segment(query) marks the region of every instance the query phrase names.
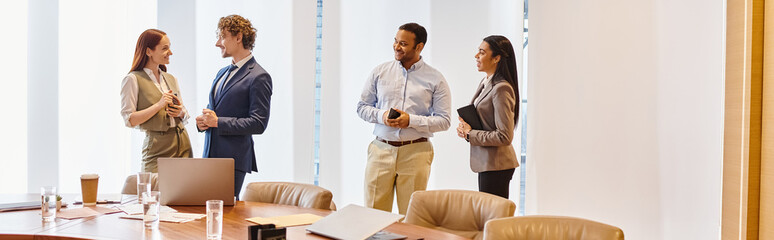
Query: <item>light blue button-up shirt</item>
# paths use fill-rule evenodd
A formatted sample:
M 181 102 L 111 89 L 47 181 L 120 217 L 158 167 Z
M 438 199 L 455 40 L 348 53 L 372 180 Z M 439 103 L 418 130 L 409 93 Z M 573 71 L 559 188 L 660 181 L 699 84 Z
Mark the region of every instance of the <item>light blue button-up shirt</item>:
M 434 132 L 447 130 L 450 126 L 450 111 L 451 99 L 449 87 L 443 75 L 437 70 L 428 65 L 421 58 L 418 62 L 412 65 L 407 71 L 399 61 L 395 60 L 378 65 L 372 72 L 365 84 L 357 109 L 358 115 L 367 122 L 375 123 L 373 134 L 388 141 L 407 141 L 425 137 L 432 137 Z M 404 129 L 390 127 L 384 124 L 382 116 L 391 108 L 396 108 L 409 114 L 409 127 Z

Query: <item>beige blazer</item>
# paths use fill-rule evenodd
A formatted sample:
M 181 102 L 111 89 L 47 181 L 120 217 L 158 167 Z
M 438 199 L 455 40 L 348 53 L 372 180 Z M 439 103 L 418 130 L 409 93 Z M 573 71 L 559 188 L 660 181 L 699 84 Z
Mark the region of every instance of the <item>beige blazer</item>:
M 470 144 L 470 167 L 473 172 L 495 171 L 515 168 L 519 166 L 516 153 L 512 145 L 516 120 L 515 116 L 519 113 L 514 111 L 515 104 L 517 104 L 517 94 L 507 81 L 502 80 L 491 86 L 491 82 L 481 84 L 473 98 L 472 104 L 480 94 L 483 97 L 476 106 L 477 113 L 481 119 L 483 130 L 471 130 L 468 136 Z M 490 83 L 490 87 L 483 86 Z

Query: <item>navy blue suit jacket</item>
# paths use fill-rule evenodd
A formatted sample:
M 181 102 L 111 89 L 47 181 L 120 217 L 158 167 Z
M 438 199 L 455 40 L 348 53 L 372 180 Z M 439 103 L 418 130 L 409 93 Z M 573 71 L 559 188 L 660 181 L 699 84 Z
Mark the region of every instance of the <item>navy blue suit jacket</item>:
M 218 118 L 218 127 L 206 129 L 205 140 L 203 158 L 234 158 L 235 170 L 246 172 L 257 171 L 256 159 L 252 135 L 263 133 L 267 127 L 270 110 L 270 103 L 272 92 L 272 81 L 270 75 L 257 63 L 253 57 L 243 65 L 225 85 L 222 94 L 216 98 L 214 93 L 217 82 L 226 72 L 228 67 L 222 68 L 218 73 L 213 83 L 210 93 L 208 108 L 214 111 Z

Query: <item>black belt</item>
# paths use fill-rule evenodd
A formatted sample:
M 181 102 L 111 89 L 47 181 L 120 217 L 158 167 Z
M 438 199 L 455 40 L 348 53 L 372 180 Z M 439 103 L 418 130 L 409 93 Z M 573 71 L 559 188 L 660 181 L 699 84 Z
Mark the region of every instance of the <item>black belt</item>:
M 168 130 L 164 131 L 158 131 L 146 130 L 147 133 L 158 135 L 162 135 L 174 133 L 181 133 L 186 130 L 182 124 L 178 124 L 174 127 L 170 127 Z
M 376 139 L 379 141 L 383 142 L 396 147 L 400 147 L 406 145 L 416 143 L 425 142 L 429 141 L 427 140 L 429 139 L 424 137 L 408 141 L 390 141 L 377 137 Z

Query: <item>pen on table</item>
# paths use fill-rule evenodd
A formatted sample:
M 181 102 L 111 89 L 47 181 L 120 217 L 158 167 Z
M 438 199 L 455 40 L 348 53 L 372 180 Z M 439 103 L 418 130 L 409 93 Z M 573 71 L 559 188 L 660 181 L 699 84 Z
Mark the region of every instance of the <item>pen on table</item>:
M 98 204 L 120 204 L 121 202 L 122 201 L 105 200 L 95 202 Z M 81 201 L 77 201 L 72 204 L 77 205 L 83 204 L 82 203 Z

